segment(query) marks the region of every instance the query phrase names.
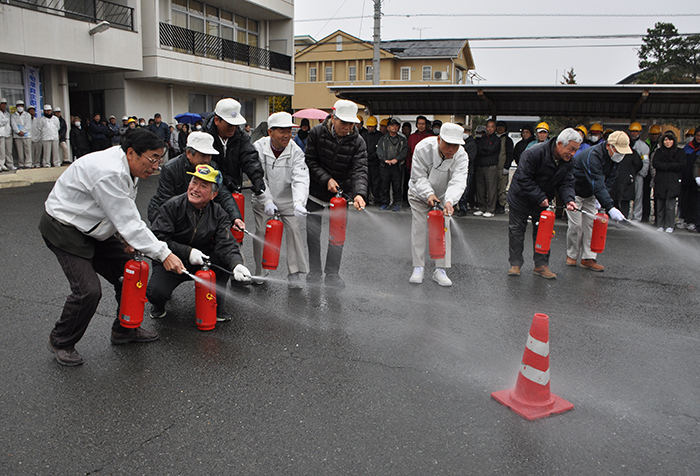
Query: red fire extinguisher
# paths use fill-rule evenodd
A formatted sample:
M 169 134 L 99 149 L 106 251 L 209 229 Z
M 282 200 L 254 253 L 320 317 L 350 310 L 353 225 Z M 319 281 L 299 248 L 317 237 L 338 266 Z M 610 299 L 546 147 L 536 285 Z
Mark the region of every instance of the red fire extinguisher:
M 241 214 L 241 220 L 245 221 L 245 198 L 243 194 L 238 192 L 233 192 L 232 196 L 236 203 Z M 231 228 L 231 233 L 238 243 L 242 243 L 244 236 L 244 232 L 238 230 L 234 227 Z
M 120 303 L 119 319 L 122 326 L 126 328 L 138 328 L 143 321 L 144 307 L 147 301 L 146 297 L 146 293 L 149 271 L 149 266 L 147 262 L 143 260 L 143 254 L 137 251 L 134 259 L 128 261 L 125 266 L 122 284 L 122 291 Z
M 276 270 L 278 265 L 283 232 L 283 224 L 279 219 L 279 215 L 275 215 L 272 219 L 268 220 L 266 226 L 262 258 L 262 268 L 269 270 Z
M 209 262 L 205 261 L 204 266 L 194 274 L 202 281 L 195 281 L 195 287 L 196 309 L 196 325 L 199 330 L 204 331 L 208 331 L 214 329 L 217 321 L 216 314 L 217 309 L 216 292 L 216 277 L 214 272 L 209 267 Z
M 339 189 L 335 197 L 331 198 L 330 203 L 329 234 L 330 245 L 340 246 L 344 244 L 346 236 L 347 214 L 347 200 L 342 195 L 342 190 Z
M 535 245 L 535 251 L 541 254 L 545 254 L 549 253 L 552 238 L 555 234 L 554 229 L 555 213 L 549 210 L 544 210 L 540 215 Z
M 431 259 L 445 259 L 446 250 L 445 231 L 446 233 L 444 214 L 436 205 L 428 214 L 429 246 L 429 255 Z
M 590 247 L 592 252 L 601 253 L 604 251 L 609 218 L 607 214 L 600 212 L 595 215 L 594 220 Z

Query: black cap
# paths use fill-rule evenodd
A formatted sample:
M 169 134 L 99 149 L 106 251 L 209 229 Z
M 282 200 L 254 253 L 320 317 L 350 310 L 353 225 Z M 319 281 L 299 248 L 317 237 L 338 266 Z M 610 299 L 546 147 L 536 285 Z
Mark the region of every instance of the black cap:
M 387 126 L 390 126 L 395 124 L 400 126 L 400 122 L 395 118 L 391 117 L 393 118 L 390 118 L 387 124 Z

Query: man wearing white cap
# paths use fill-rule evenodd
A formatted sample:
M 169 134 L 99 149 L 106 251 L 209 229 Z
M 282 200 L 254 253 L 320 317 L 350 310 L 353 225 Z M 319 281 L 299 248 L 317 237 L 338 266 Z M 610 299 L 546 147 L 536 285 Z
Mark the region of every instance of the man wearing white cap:
M 218 101 L 213 115 L 208 118 L 204 125 L 204 132 L 208 133 L 214 137 L 214 147 L 219 153 L 219 165 L 223 175 L 223 184 L 232 192 L 239 192 L 242 186 L 242 176 L 244 172 L 251 181 L 254 194 L 258 195 L 264 190 L 263 173 L 256 150 L 252 146 L 250 139 L 242 130 L 247 121 L 241 114 L 241 103 L 231 98 L 226 98 Z
M 4 171 L 11 170 L 15 170 L 12 154 L 12 138 L 11 117 L 9 111 L 7 111 L 7 100 L 1 97 L 0 102 L 0 170 Z
M 311 213 L 323 210 L 333 196 L 342 190 L 343 194 L 353 200 L 355 209 L 364 208 L 367 195 L 368 176 L 367 153 L 366 145 L 355 126 L 359 121 L 357 114 L 358 108 L 356 104 L 347 100 L 338 100 L 333 107 L 333 114 L 322 123 L 315 126 L 309 133 L 305 154 L 310 176 L 310 195 L 306 207 Z M 320 239 L 322 220 L 321 214 L 312 214 L 307 217 L 307 240 L 310 272 L 307 276 L 307 283 L 318 283 L 322 276 Z M 329 241 L 325 267 L 325 283 L 330 286 L 343 287 L 344 283 L 339 274 L 343 245 L 332 245 Z
M 209 134 L 197 131 L 191 133 L 188 138 L 185 152 L 162 165 L 157 190 L 148 205 L 148 220 L 154 222 L 160 206 L 172 197 L 186 192 L 192 173 L 198 165 L 211 165 L 213 169 L 218 169 L 217 163 L 212 161 L 212 156 L 218 156 L 219 152 L 213 147 L 214 138 Z M 229 190 L 222 184 L 219 188 L 219 192 L 214 201 L 219 203 L 227 213 L 232 223 L 240 228 L 243 224 L 240 211 Z
M 37 123 L 36 129 L 42 144 L 43 154 L 42 167 L 57 167 L 61 165 L 61 159 L 59 155 L 59 135 L 60 123 L 58 118 L 53 115 L 52 106 L 46 103 L 43 108 L 45 113 L 40 118 L 36 119 Z
M 575 267 L 580 254 L 580 267 L 599 272 L 604 271 L 604 267 L 596 262 L 597 254 L 591 251 L 590 247 L 593 224 L 593 217 L 599 208 L 604 209 L 612 220 L 621 221 L 625 219 L 622 213 L 614 206 L 614 202 L 609 193 L 618 175 L 618 165 L 626 154 L 631 154 L 630 140 L 626 133 L 622 131 L 612 132 L 607 140 L 585 150 L 574 157 L 575 198 L 576 208 L 588 213 L 567 210 L 568 221 L 567 240 L 567 252 L 566 265 Z
M 16 103 L 16 110 L 11 116 L 11 126 L 13 134 L 13 138 L 18 154 L 18 165 L 19 169 L 32 168 L 31 132 L 32 126 L 32 118 L 28 112 L 24 110 L 25 102 L 19 99 Z
M 469 158 L 463 147 L 464 141 L 462 137 L 464 130 L 460 125 L 445 122 L 441 127 L 439 136 L 428 137 L 419 142 L 414 151 L 408 197 L 412 212 L 411 242 L 414 271 L 408 282 L 416 284 L 422 283 L 424 275 L 428 212 L 440 202 L 443 206 L 443 212 L 445 216 L 445 258 L 436 260 L 432 279 L 441 286 L 451 286 L 452 282 L 447 276 L 445 269 L 451 267 L 451 254 L 450 217 L 455 212 L 453 207 L 460 199 L 466 186 Z
M 268 136 L 257 140 L 254 145 L 264 172 L 265 191 L 252 199 L 253 210 L 255 217 L 256 228 L 255 235 L 260 239 L 253 242 L 254 257 L 256 265 L 255 275 L 260 276 L 262 272 L 262 257 L 266 218 L 273 216 L 278 209 L 285 228 L 288 280 L 290 288 L 301 288 L 300 274 L 309 272 L 301 230 L 301 219 L 307 215 L 306 204 L 309 193 L 309 172 L 305 162 L 305 154 L 297 144 L 291 140 L 292 129 L 295 125 L 290 114 L 285 112 L 278 112 L 268 117 Z

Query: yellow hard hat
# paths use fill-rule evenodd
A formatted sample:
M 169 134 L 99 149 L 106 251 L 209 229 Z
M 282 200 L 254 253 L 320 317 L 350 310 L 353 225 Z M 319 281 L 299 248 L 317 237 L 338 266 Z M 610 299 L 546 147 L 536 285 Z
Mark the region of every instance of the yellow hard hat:
M 590 129 L 590 132 L 603 132 L 603 129 L 602 124 L 598 123 L 596 123 L 592 125 Z
M 360 122 L 360 123 L 364 122 L 364 117 L 362 115 L 358 114 L 357 113 L 357 118 Z
M 219 184 L 221 183 L 221 179 L 219 171 L 208 165 L 204 164 L 196 165 L 195 172 L 187 172 L 187 174 L 195 176 L 203 180 L 210 182 Z
M 584 125 L 580 124 L 575 127 L 576 130 L 581 130 L 579 131 L 583 132 L 584 136 L 586 136 L 588 135 L 588 131 L 586 127 Z
M 614 132 L 614 130 L 609 128 L 608 129 L 604 129 L 606 130 L 602 133 L 605 135 L 608 135 Z
M 384 127 L 388 126 L 388 120 L 389 122 L 388 118 L 383 119 L 380 123 L 380 126 L 386 126 Z
M 691 135 L 695 135 L 695 130 L 694 128 L 690 128 L 685 132 L 685 136 Z
M 378 122 L 377 123 L 377 118 L 374 116 L 370 116 L 367 120 L 366 124 L 368 127 L 372 126 L 376 127 Z
M 549 132 L 550 129 L 548 124 L 545 122 L 541 122 L 537 124 L 536 129 L 537 130 L 543 129 Z
M 634 122 L 632 123 L 631 123 L 628 129 L 630 130 L 628 131 L 637 131 L 641 132 L 642 131 L 642 127 L 640 123 L 638 122 Z
M 649 134 L 661 134 L 661 128 L 659 125 L 653 124 L 649 129 Z

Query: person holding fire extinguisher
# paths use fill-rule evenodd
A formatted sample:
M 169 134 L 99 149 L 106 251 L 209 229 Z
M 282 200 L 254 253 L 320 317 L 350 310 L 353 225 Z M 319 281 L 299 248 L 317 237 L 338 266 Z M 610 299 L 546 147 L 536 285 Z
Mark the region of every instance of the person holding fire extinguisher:
M 610 134 L 607 140 L 585 150 L 574 158 L 574 171 L 576 200 L 576 208 L 586 213 L 567 210 L 568 221 L 567 238 L 567 249 L 566 266 L 576 266 L 579 256 L 581 256 L 580 267 L 599 272 L 604 272 L 604 266 L 597 263 L 597 253 L 591 251 L 591 241 L 593 229 L 593 217 L 601 206 L 613 220 L 620 221 L 626 220 L 624 216 L 615 206 L 610 193 L 618 174 L 618 165 L 626 154 L 631 154 L 630 139 L 624 131 L 617 131 Z
M 364 208 L 367 195 L 368 176 L 367 153 L 366 145 L 355 126 L 360 122 L 357 116 L 358 106 L 351 101 L 338 99 L 333 108 L 333 114 L 322 123 L 315 126 L 309 133 L 306 148 L 306 162 L 309 169 L 310 179 L 309 199 L 306 206 L 309 212 L 306 222 L 310 272 L 306 279 L 307 283 L 318 283 L 322 277 L 320 237 L 321 233 L 322 217 L 320 213 L 330 202 L 333 197 L 341 190 L 353 199 L 354 208 L 359 210 Z M 342 288 L 345 284 L 339 274 L 343 245 L 331 243 L 329 238 L 325 269 L 325 285 Z
M 509 259 L 511 267 L 508 271 L 508 276 L 519 276 L 524 261 L 523 256 L 524 240 L 528 219 L 531 218 L 533 231 L 533 258 L 535 266 L 532 273 L 547 279 L 555 279 L 557 275 L 548 268 L 550 252 L 542 253 L 537 252 L 536 244 L 541 213 L 551 205 L 557 191 L 568 211 L 576 210 L 573 169 L 574 165 L 572 160 L 583 140 L 580 134 L 573 128 L 566 128 L 555 138 L 549 139 L 540 147 L 529 148 L 522 153 L 508 192 L 507 199 L 510 209 L 508 229 L 509 233 Z
M 102 295 L 99 274 L 114 286 L 117 304 L 121 301 L 122 285 L 120 279 L 135 249 L 162 263 L 163 268 L 175 276 L 185 267 L 164 241 L 159 241 L 141 219 L 135 200 L 139 180 L 147 178 L 157 170 L 165 155 L 166 145 L 159 137 L 147 130 L 137 130 L 127 135 L 122 145 L 86 155 L 71 164 L 56 182 L 46 201 L 39 228 L 46 245 L 56 256 L 70 284 L 71 294 L 67 299 L 60 318 L 50 334 L 49 346 L 59 364 L 74 367 L 83 363 L 83 359 L 74 346 L 83 336 L 96 310 Z M 111 343 L 117 345 L 135 342 L 150 342 L 159 339 L 158 333 L 141 328 L 126 329 L 116 317 L 112 326 Z
M 436 261 L 432 279 L 441 286 L 451 286 L 452 282 L 444 270 L 451 267 L 451 245 L 449 219 L 454 213 L 454 204 L 458 203 L 466 187 L 468 168 L 470 158 L 463 147 L 464 141 L 462 137 L 464 130 L 461 126 L 451 123 L 445 123 L 441 126 L 439 135 L 426 138 L 417 144 L 413 156 L 408 198 L 412 213 L 411 237 L 413 272 L 408 282 L 416 284 L 422 283 L 424 275 L 426 241 L 428 229 L 427 217 L 431 209 L 439 203 L 443 204 L 445 243 L 445 257 Z
M 159 208 L 152 223 L 151 228 L 156 237 L 164 241 L 183 262 L 190 262 L 187 271 L 193 275 L 206 260 L 210 260 L 216 267 L 215 271 L 217 288 L 225 291 L 230 275 L 238 282 L 250 282 L 251 274 L 244 265 L 237 243 L 230 231 L 231 223 L 225 210 L 217 203 L 213 201 L 217 194 L 222 181 L 221 173 L 208 165 L 202 164 L 195 167 L 195 172 L 186 172 L 192 177 L 185 193 L 171 198 Z M 166 317 L 165 304 L 170 298 L 174 289 L 182 283 L 191 279 L 188 275 L 170 273 L 159 263 L 154 263 L 153 272 L 147 287 L 146 295 L 151 305 L 150 316 L 155 319 Z M 217 322 L 231 321 L 231 317 L 225 308 L 226 292 L 217 292 Z M 229 273 L 218 268 L 233 270 Z
M 292 116 L 286 112 L 279 112 L 268 116 L 268 135 L 255 142 L 254 146 L 257 151 L 264 173 L 265 190 L 259 195 L 252 198 L 252 203 L 256 226 L 255 234 L 259 239 L 253 241 L 253 250 L 256 267 L 255 276 L 261 276 L 263 272 L 262 263 L 266 218 L 279 213 L 285 228 L 287 251 L 288 282 L 290 288 L 297 289 L 302 288 L 300 273 L 308 273 L 308 264 L 301 231 L 302 219 L 308 213 L 305 207 L 309 193 L 309 173 L 305 160 L 305 154 L 299 146 L 291 140 L 293 123 Z M 260 284 L 264 281 L 252 279 L 254 284 Z

